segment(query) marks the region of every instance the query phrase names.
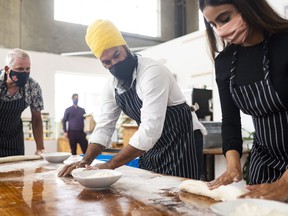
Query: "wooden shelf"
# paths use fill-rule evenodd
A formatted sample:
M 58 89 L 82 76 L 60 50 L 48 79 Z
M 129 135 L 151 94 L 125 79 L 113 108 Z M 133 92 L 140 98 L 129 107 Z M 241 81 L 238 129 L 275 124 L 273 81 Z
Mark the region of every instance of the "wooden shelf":
M 34 138 L 33 139 L 32 125 L 31 118 L 23 117 L 22 119 L 21 117 L 23 124 L 23 131 L 25 140 L 33 140 Z M 51 128 L 51 119 L 50 119 L 46 117 L 44 119 L 42 116 L 43 127 L 43 131 L 44 139 L 52 139 L 53 130 L 52 132 Z

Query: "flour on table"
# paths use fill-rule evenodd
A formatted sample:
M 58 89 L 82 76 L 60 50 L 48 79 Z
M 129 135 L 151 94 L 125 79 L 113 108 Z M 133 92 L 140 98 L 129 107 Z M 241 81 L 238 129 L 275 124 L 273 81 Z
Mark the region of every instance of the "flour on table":
M 215 200 L 219 200 L 224 201 L 233 200 L 237 199 L 237 197 L 247 192 L 244 191 L 246 190 L 242 190 L 236 187 L 231 185 L 221 186 L 220 187 L 213 190 L 210 190 L 204 181 L 196 180 L 186 180 L 181 183 L 179 187 L 180 190 L 186 191 L 193 194 L 209 197 Z

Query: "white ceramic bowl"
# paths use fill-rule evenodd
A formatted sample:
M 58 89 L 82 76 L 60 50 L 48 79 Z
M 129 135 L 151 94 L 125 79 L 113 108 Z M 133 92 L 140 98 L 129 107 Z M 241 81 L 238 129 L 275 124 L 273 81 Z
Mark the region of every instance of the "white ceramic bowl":
M 122 173 L 118 171 L 114 170 L 107 169 L 91 170 L 85 170 L 85 168 L 80 168 L 73 170 L 72 173 L 71 173 L 75 180 L 76 180 L 82 185 L 87 188 L 94 189 L 96 189 L 94 190 L 106 188 L 110 186 L 120 179 L 122 175 Z
M 65 160 L 71 156 L 71 153 L 67 152 L 45 152 L 47 153 L 42 153 L 41 156 L 47 161 L 51 163 L 61 163 Z

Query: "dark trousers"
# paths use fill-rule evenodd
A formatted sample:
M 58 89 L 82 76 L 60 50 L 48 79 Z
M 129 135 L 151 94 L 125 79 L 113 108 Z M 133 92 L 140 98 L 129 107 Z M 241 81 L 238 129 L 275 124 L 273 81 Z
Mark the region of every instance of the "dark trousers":
M 79 142 L 82 151 L 85 155 L 85 153 L 87 149 L 88 144 L 88 140 L 86 138 L 86 133 L 82 131 L 75 131 L 69 130 L 68 132 L 68 136 L 71 152 L 72 155 L 76 155 L 77 153 L 77 145 Z
M 203 177 L 203 135 L 202 133 L 199 129 L 194 131 L 194 137 L 196 149 L 197 157 L 199 172 L 198 171 L 200 179 L 204 178 Z

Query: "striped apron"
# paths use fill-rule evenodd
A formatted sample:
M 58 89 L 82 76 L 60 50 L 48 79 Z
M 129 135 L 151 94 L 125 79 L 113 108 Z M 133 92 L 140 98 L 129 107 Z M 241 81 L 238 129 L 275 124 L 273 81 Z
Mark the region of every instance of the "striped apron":
M 0 157 L 3 157 L 17 155 L 24 155 L 24 143 L 23 126 L 21 118 L 21 115 L 27 106 L 26 105 L 25 98 L 24 96 L 20 99 L 7 101 L 0 100 L 0 111 L 1 109 L 0 116 Z M 23 96 L 25 91 L 21 91 Z
M 185 103 L 175 106 L 167 107 L 166 115 L 163 130 L 161 136 L 152 149 L 143 154 L 139 159 L 139 167 L 143 169 L 162 174 L 184 177 L 188 178 L 199 179 L 200 177 L 198 173 L 198 162 L 196 156 L 196 149 L 194 141 L 192 117 L 189 106 Z M 141 121 L 140 117 L 141 113 L 142 102 L 138 96 L 136 90 L 136 82 L 135 80 L 131 88 L 122 94 L 118 94 L 115 88 L 115 96 L 116 102 L 127 116 L 136 121 L 139 127 Z
M 237 48 L 235 49 L 232 64 L 230 83 L 230 91 L 235 103 L 244 113 L 252 116 L 255 131 L 253 145 L 251 152 L 251 158 L 249 170 L 249 184 L 253 184 L 270 183 L 275 181 L 281 177 L 288 167 L 288 118 L 287 103 L 286 106 L 274 89 L 270 80 L 269 75 L 270 72 L 268 54 L 268 39 L 266 39 L 263 46 L 264 52 L 263 67 L 264 75 L 264 79 L 253 84 L 242 86 L 238 86 L 235 84 L 235 80 L 237 56 Z

